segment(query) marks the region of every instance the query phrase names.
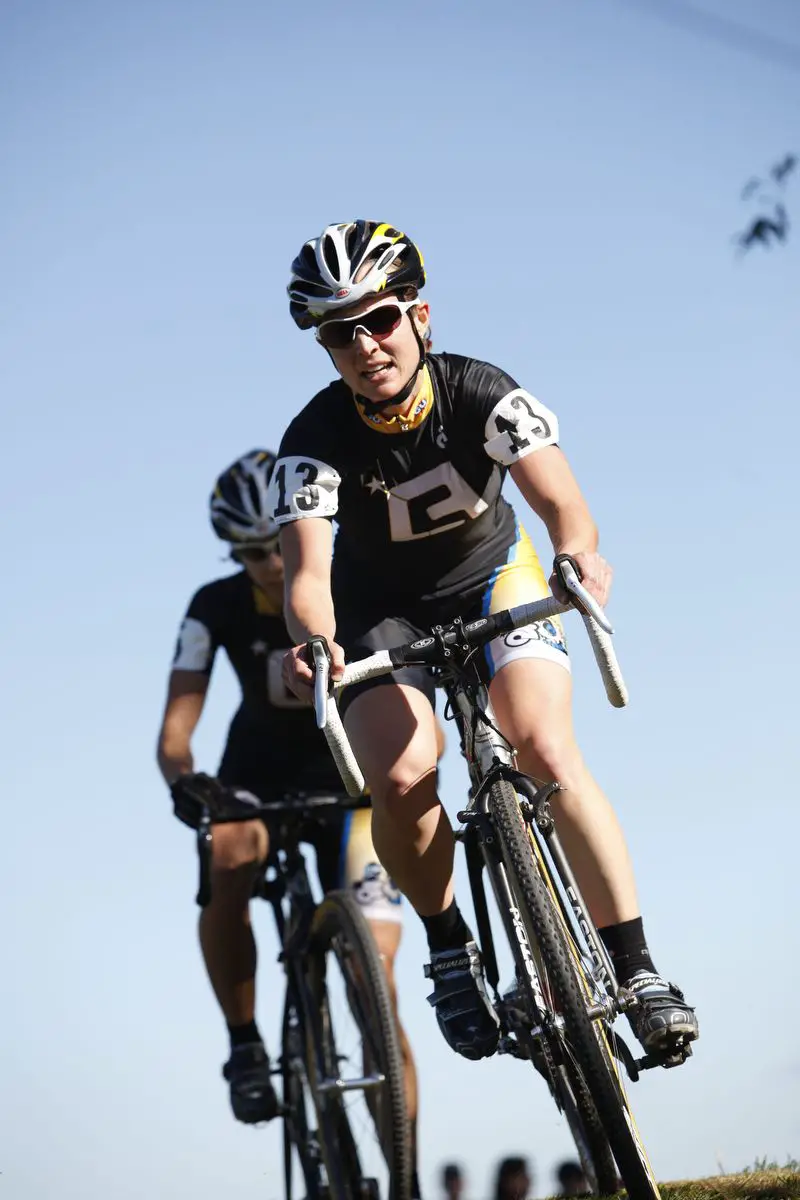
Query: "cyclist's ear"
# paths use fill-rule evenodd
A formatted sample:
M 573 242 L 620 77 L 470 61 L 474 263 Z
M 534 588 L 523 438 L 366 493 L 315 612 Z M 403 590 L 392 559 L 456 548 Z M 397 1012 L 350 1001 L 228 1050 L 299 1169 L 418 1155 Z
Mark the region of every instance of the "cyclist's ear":
M 427 301 L 420 301 L 410 311 L 418 331 L 423 340 L 430 337 L 430 306 Z

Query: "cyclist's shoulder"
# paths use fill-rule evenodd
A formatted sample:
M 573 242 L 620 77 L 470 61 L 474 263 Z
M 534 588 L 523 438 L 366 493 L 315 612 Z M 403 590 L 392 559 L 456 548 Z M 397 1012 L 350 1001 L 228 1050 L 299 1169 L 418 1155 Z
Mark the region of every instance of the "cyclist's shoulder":
M 485 400 L 487 396 L 495 393 L 506 392 L 518 386 L 513 378 L 501 368 L 487 361 L 463 355 L 443 352 L 429 355 L 428 360 L 435 382 L 442 383 L 458 398 Z
M 315 445 L 323 445 L 329 442 L 335 443 L 342 424 L 342 416 L 353 411 L 352 395 L 342 380 L 334 380 L 319 391 L 301 408 L 287 425 L 280 444 L 278 457 L 303 452 L 303 447 L 311 441 Z
M 251 586 L 246 572 L 241 570 L 212 580 L 202 585 L 193 593 L 187 611 L 189 616 L 224 616 L 239 599 L 249 593 Z

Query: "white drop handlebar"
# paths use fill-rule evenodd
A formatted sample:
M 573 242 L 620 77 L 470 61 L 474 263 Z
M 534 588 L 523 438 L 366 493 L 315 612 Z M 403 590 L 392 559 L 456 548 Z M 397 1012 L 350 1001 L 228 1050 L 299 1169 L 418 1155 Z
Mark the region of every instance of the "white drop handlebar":
M 335 698 L 345 687 L 388 673 L 396 669 L 388 650 L 379 651 L 365 659 L 347 664 L 342 679 L 334 683 L 331 696 L 329 684 L 329 661 L 323 646 L 315 641 L 312 645 L 315 668 L 315 708 L 318 727 L 323 730 L 349 796 L 362 795 L 364 788 L 364 779 L 344 729 Z M 613 629 L 601 608 L 579 581 L 576 573 L 569 562 L 562 562 L 561 569 L 565 585 L 574 597 L 574 601 L 563 603 L 553 596 L 509 610 L 512 629 L 553 617 L 577 608 L 585 625 L 610 703 L 619 709 L 628 703 L 628 694 L 611 640 Z

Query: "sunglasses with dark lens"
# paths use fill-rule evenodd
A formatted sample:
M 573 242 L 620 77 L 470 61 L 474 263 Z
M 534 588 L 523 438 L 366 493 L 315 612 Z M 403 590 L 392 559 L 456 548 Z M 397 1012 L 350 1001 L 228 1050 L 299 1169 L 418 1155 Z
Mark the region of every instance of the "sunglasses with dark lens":
M 342 349 L 350 345 L 354 340 L 358 330 L 362 330 L 377 341 L 387 337 L 397 329 L 405 312 L 417 302 L 402 302 L 398 301 L 377 306 L 353 318 L 345 319 L 329 320 L 318 326 L 316 333 L 317 341 L 327 349 Z
M 254 563 L 264 562 L 273 553 L 280 553 L 279 540 L 276 536 L 269 541 L 258 545 L 235 547 L 230 550 L 230 558 L 235 561 L 241 563 L 249 562 Z

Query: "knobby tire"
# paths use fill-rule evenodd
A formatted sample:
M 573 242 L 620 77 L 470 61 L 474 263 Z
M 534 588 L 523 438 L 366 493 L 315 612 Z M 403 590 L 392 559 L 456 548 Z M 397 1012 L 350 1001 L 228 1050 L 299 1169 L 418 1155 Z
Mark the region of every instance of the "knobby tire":
M 522 920 L 542 961 L 565 1027 L 565 1049 L 570 1058 L 570 1072 L 584 1101 L 587 1141 L 591 1136 L 592 1154 L 601 1190 L 612 1181 L 606 1179 L 608 1164 L 602 1153 L 602 1138 L 593 1119 L 598 1116 L 631 1200 L 659 1200 L 659 1190 L 636 1129 L 619 1076 L 617 1065 L 603 1031 L 587 1014 L 587 993 L 579 978 L 576 957 L 571 950 L 562 917 L 548 889 L 529 840 L 529 834 L 514 789 L 506 780 L 497 780 L 489 791 L 489 809 L 503 849 L 503 857 L 513 893 L 517 896 Z M 587 1094 L 593 1103 L 591 1109 L 585 1103 Z
M 320 1018 L 320 1026 L 325 1072 L 332 1075 L 338 1068 L 335 1040 L 329 1017 L 325 981 L 327 956 L 334 954 L 347 985 L 349 1008 L 360 1030 L 366 1061 L 386 1077 L 375 1099 L 367 1103 L 391 1181 L 391 1200 L 409 1200 L 412 1187 L 413 1161 L 405 1095 L 404 1070 L 397 1025 L 384 967 L 368 924 L 356 898 L 347 891 L 329 892 L 315 912 L 308 945 L 308 978 Z M 337 1146 L 321 1146 L 328 1166 L 332 1154 L 338 1153 L 343 1190 L 340 1198 L 331 1186 L 332 1200 L 360 1200 L 364 1193 L 357 1147 L 341 1095 L 328 1094 L 324 1104 L 333 1111 L 337 1128 Z M 338 1173 L 329 1166 L 329 1175 Z

